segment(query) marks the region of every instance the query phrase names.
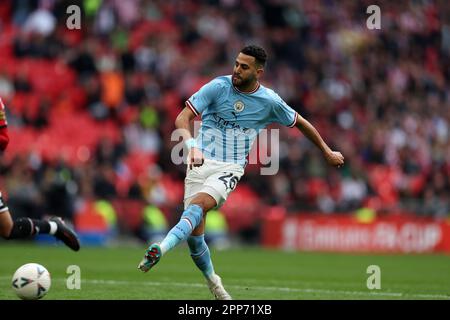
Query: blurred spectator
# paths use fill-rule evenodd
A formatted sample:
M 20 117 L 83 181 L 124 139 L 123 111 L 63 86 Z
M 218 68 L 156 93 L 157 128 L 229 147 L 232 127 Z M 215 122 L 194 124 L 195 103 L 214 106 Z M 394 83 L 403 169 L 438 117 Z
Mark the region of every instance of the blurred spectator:
M 15 90 L 14 86 L 12 82 L 6 74 L 2 75 L 1 73 L 0 76 L 0 94 L 6 101 L 10 99 L 14 94 Z
M 50 9 L 52 1 L 42 1 L 43 5 L 39 8 L 31 13 L 27 18 L 23 27 L 23 31 L 38 34 L 44 37 L 49 36 L 55 30 L 56 26 L 56 19 L 51 12 Z
M 30 84 L 25 73 L 19 71 L 19 72 L 14 79 L 14 88 L 16 92 L 30 92 L 31 90 L 32 89 Z

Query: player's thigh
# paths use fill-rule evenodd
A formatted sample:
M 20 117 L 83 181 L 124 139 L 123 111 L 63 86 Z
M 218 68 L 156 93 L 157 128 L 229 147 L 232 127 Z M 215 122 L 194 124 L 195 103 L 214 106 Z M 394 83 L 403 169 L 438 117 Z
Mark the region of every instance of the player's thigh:
M 0 212 L 0 236 L 4 237 L 8 237 L 10 234 L 11 230 L 13 227 L 13 221 L 9 211 L 7 209 L 6 211 Z
M 216 164 L 209 159 L 205 159 L 205 161 L 203 165 L 189 169 L 188 167 L 186 177 L 184 183 L 184 207 L 187 208 L 191 203 L 195 203 L 200 205 L 207 210 L 211 204 L 212 200 L 216 199 L 204 188 L 206 180 L 211 173 L 214 172 Z
M 195 169 L 191 170 L 189 168 L 184 182 L 184 207 L 186 208 L 199 192 L 201 192 L 204 183 L 206 178 L 200 173 L 198 169 Z
M 243 169 L 237 165 L 233 166 L 231 165 L 218 172 L 210 175 L 205 181 L 203 189 L 213 196 L 217 203 L 217 208 L 221 207 L 228 197 L 231 192 L 235 190 L 239 181 L 243 174 Z

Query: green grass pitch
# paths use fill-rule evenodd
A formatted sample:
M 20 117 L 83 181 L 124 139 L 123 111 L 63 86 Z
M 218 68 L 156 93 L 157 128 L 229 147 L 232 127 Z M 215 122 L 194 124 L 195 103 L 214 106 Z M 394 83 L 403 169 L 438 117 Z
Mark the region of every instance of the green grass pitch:
M 225 286 L 234 299 L 248 300 L 353 299 L 445 299 L 450 300 L 450 255 L 389 255 L 288 252 L 250 247 L 244 247 L 220 251 L 212 250 L 213 261 L 217 273 L 222 276 Z M 43 299 L 48 300 L 69 300 L 73 299 L 90 300 L 104 299 L 125 300 L 188 300 L 208 300 L 212 299 L 201 274 L 191 260 L 186 246 L 182 245 L 166 255 L 154 269 L 144 274 L 136 269 L 145 248 L 127 247 L 104 248 L 84 247 L 77 254 L 62 246 L 43 246 L 30 243 L 16 243 L 0 242 L 0 299 L 18 299 L 11 288 L 11 278 L 17 268 L 25 263 L 34 262 L 42 264 L 51 272 L 52 284 L 50 291 Z M 69 290 L 66 286 L 67 276 L 66 270 L 69 265 L 78 265 L 81 270 L 81 290 Z M 378 265 L 381 270 L 381 289 L 369 290 L 366 285 L 369 276 L 366 272 L 369 265 Z

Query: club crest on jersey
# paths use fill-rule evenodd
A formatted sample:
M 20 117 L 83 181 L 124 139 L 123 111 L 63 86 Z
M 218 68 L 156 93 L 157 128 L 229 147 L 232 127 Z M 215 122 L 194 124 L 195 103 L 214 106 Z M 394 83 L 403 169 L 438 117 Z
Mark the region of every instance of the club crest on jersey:
M 243 111 L 245 106 L 243 102 L 242 101 L 238 101 L 234 103 L 234 110 L 237 112 L 239 112 Z

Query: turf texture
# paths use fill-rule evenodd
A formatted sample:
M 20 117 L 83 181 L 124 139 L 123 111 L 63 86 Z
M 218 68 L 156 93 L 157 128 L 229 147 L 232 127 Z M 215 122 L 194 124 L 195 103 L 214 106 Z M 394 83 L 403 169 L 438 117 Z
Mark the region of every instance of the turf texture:
M 247 300 L 352 300 L 395 299 L 434 300 L 441 299 L 450 300 L 450 255 L 399 255 L 292 252 L 264 249 L 256 247 L 238 247 L 220 251 L 212 249 L 212 257 L 216 272 L 222 277 L 224 285 L 234 299 Z M 84 247 L 78 252 L 73 252 L 63 246 L 45 246 L 32 243 L 10 243 L 3 240 L 0 244 L 0 300 L 18 299 L 11 288 L 11 278 L 17 268 L 26 263 L 33 262 L 44 265 L 52 275 L 52 285 L 44 300 L 181 300 L 211 300 L 212 297 L 200 272 L 191 260 L 187 246 L 181 245 L 169 253 L 148 273 L 139 272 L 137 267 L 146 247 Z M 66 269 L 71 265 L 78 265 L 81 271 L 81 289 L 68 289 L 66 283 L 69 276 Z M 381 273 L 381 289 L 367 289 L 367 280 L 372 275 L 367 273 L 367 268 L 371 265 L 379 266 Z

